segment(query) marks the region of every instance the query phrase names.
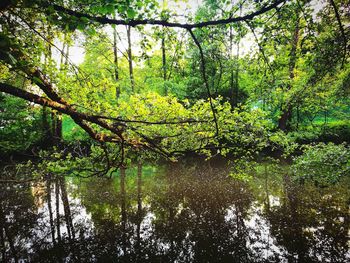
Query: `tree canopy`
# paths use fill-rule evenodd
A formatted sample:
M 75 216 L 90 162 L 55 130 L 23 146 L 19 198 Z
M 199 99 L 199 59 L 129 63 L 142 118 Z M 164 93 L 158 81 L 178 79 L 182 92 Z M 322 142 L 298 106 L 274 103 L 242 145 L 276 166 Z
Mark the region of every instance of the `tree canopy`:
M 210 155 L 231 153 L 238 154 L 244 149 L 254 152 L 268 147 L 287 148 L 284 137 L 288 134 L 297 136 L 308 131 L 308 125 L 314 127 L 316 119 L 324 119 L 324 125 L 330 117 L 346 123 L 346 116 L 349 112 L 350 72 L 349 60 L 350 6 L 348 1 L 313 1 L 301 0 L 251 1 L 203 0 L 197 8 L 182 14 L 181 7 L 193 4 L 180 1 L 131 0 L 123 1 L 110 0 L 84 1 L 5 0 L 0 3 L 0 91 L 30 102 L 27 110 L 36 109 L 33 104 L 41 105 L 42 113 L 32 117 L 34 123 L 42 119 L 42 137 L 62 140 L 62 114 L 68 117 L 94 140 L 102 144 L 111 143 L 118 146 L 122 164 L 126 150 L 148 149 L 167 158 L 173 158 L 185 152 L 194 151 Z M 78 44 L 84 52 L 83 63 L 74 63 L 74 48 Z M 4 117 L 3 125 L 8 126 L 6 110 L 23 102 L 7 102 L 1 113 Z M 1 95 L 2 102 L 11 100 L 7 95 Z

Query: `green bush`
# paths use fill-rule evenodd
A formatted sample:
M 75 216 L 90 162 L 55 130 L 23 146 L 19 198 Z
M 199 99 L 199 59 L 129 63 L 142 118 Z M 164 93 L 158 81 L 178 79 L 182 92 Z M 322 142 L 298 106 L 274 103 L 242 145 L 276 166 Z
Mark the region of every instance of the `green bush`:
M 301 156 L 296 157 L 292 166 L 293 173 L 296 178 L 304 180 L 309 180 L 314 182 L 320 185 L 326 185 L 334 183 L 338 181 L 343 177 L 350 175 L 350 151 L 348 147 L 344 144 L 336 145 L 332 143 L 325 144 L 320 142 L 319 144 L 306 146 Z
M 39 144 L 43 136 L 41 115 L 40 108 L 33 106 L 21 99 L 10 96 L 0 94 L 0 155 L 4 155 L 26 151 L 34 145 Z
M 350 123 L 345 121 L 337 121 L 331 123 L 326 126 L 323 133 L 319 138 L 323 141 L 331 141 L 336 143 L 340 143 L 346 141 L 346 142 L 350 142 Z
M 350 122 L 345 120 L 334 120 L 331 122 L 326 124 L 322 123 L 317 123 L 311 126 L 307 126 L 297 131 L 293 131 L 287 134 L 294 141 L 300 144 L 307 144 L 319 142 L 332 142 L 338 144 L 345 142 L 350 143 Z

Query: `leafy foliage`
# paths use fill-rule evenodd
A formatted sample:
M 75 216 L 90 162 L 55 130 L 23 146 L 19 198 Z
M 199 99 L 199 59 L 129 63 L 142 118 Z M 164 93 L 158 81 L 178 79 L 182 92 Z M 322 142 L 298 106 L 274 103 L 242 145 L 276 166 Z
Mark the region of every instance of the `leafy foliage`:
M 40 127 L 43 127 L 39 109 L 30 107 L 27 102 L 20 99 L 0 94 L 0 153 L 7 154 L 13 152 L 25 152 L 35 145 L 41 143 L 44 133 Z
M 4 120 L 9 116 L 13 121 L 1 121 L 3 151 L 22 151 L 17 142 L 27 150 L 40 140 L 66 150 L 77 140 L 92 147 L 84 157 L 104 149 L 102 145 L 115 144 L 115 149 L 106 155 L 110 156 L 122 150 L 120 161 L 128 161 L 129 155 L 141 152 L 148 156 L 150 150 L 173 161 L 184 154 L 193 153 L 207 156 L 254 157 L 272 153 L 287 158 L 297 152 L 301 144 L 317 141 L 332 141 L 340 143 L 346 140 L 349 132 L 347 119 L 349 112 L 349 61 L 347 40 L 349 36 L 348 4 L 341 1 L 330 1 L 318 6 L 312 1 L 235 1 L 207 0 L 183 16 L 179 13 L 187 1 L 120 1 L 98 0 L 93 3 L 89 1 L 50 1 L 33 0 L 29 1 L 7 1 L 1 6 L 0 61 L 0 87 L 2 91 L 44 106 L 42 112 L 38 107 L 11 99 L 6 95 L 1 101 L 1 110 Z M 82 62 L 78 66 L 72 61 L 78 45 L 84 54 Z M 60 157 L 71 160 L 66 152 Z M 21 123 L 14 119 L 25 119 Z
M 329 144 L 319 143 L 320 144 L 306 146 L 304 151 L 302 155 L 294 159 L 293 171 L 296 177 L 300 179 L 313 181 L 321 185 L 325 185 L 339 181 L 343 177 L 350 176 L 350 150 L 345 144 L 337 145 L 330 143 Z

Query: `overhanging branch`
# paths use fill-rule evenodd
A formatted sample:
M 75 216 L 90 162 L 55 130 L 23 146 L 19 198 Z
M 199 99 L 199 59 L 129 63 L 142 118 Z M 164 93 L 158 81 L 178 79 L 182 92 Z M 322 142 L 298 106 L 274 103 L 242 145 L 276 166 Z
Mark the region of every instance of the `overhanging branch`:
M 219 133 L 219 130 L 217 118 L 215 108 L 213 104 L 208 79 L 206 73 L 206 64 L 204 54 L 202 47 L 200 43 L 190 28 L 188 30 L 192 38 L 199 50 L 201 59 L 201 70 L 203 78 L 207 92 L 209 99 L 210 106 L 213 114 L 213 118 L 215 123 L 216 135 L 217 137 Z
M 91 126 L 86 123 L 87 121 L 98 124 L 92 117 L 86 114 L 79 112 L 75 111 L 71 108 L 66 105 L 51 100 L 29 92 L 5 83 L 0 83 L 0 91 L 9 94 L 26 100 L 33 103 L 49 107 L 60 112 L 71 116 L 74 121 L 82 128 L 94 139 L 98 141 L 105 142 L 117 142 L 121 140 L 119 136 L 113 135 L 108 135 L 97 132 L 93 130 Z
M 342 63 L 342 67 L 344 64 L 346 59 L 347 53 L 347 39 L 343 25 L 341 21 L 341 20 L 338 9 L 334 1 L 333 0 L 329 0 L 332 6 L 338 23 L 339 27 L 340 30 L 342 35 L 344 48 L 344 53 Z
M 97 22 L 101 24 L 125 25 L 134 27 L 140 25 L 156 25 L 160 26 L 181 28 L 189 30 L 189 29 L 200 28 L 225 24 L 233 23 L 243 21 L 250 20 L 275 8 L 280 4 L 289 0 L 277 0 L 271 4 L 263 6 L 260 10 L 251 13 L 243 16 L 233 17 L 222 19 L 202 22 L 196 23 L 186 23 L 170 22 L 163 20 L 153 20 L 149 19 L 135 20 L 125 20 L 108 18 L 108 17 L 95 16 L 77 11 L 72 10 L 59 5 L 51 5 L 48 3 L 43 6 L 47 7 L 51 7 L 55 10 L 78 18 L 86 18 L 92 21 Z

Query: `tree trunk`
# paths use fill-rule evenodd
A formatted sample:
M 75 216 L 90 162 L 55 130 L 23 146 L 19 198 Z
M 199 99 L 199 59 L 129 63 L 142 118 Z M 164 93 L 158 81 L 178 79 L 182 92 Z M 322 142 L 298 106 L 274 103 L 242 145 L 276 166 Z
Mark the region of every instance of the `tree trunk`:
M 291 120 L 292 114 L 292 106 L 290 103 L 288 106 L 287 104 L 287 109 L 285 109 L 282 111 L 282 115 L 280 116 L 279 123 L 279 129 L 281 129 L 283 131 L 288 131 L 289 129 L 289 121 Z
M 56 124 L 55 137 L 56 137 L 58 142 L 62 140 L 62 114 L 60 112 L 56 112 Z
M 231 100 L 233 106 L 234 104 L 235 99 L 234 84 L 234 73 L 233 68 L 230 67 L 230 82 L 231 96 Z M 230 46 L 229 55 L 231 63 L 232 63 L 233 57 L 232 52 L 233 54 L 233 31 L 231 23 L 230 25 L 229 36 L 230 42 Z
M 135 91 L 135 85 L 133 71 L 133 64 L 132 53 L 131 36 L 131 27 L 129 26 L 127 26 L 127 31 L 128 49 L 127 51 L 128 55 L 129 69 L 129 73 L 131 85 L 131 89 L 134 94 Z
M 56 145 L 61 141 L 62 137 L 62 124 L 61 117 L 62 119 L 61 113 L 60 113 L 56 111 L 51 111 L 51 134 L 53 141 L 54 144 Z
M 49 123 L 48 110 L 46 106 L 43 106 L 42 109 L 42 121 L 43 137 L 44 137 L 43 140 L 45 143 L 49 142 L 51 137 L 51 128 Z
M 65 220 L 66 221 L 66 225 L 68 236 L 70 240 L 74 240 L 75 238 L 75 233 L 72 219 L 70 207 L 69 203 L 68 196 L 66 189 L 65 178 L 63 177 L 59 177 L 59 181 L 61 192 L 61 199 L 63 204 Z
M 167 76 L 166 61 L 166 57 L 165 40 L 165 31 L 163 26 L 162 39 L 161 45 L 162 53 L 162 66 L 163 74 L 164 86 L 164 90 L 166 96 L 168 93 L 167 88 L 165 83 Z
M 240 36 L 239 39 L 237 43 L 236 63 L 235 81 L 235 97 L 234 106 L 237 106 L 239 102 L 238 95 L 239 97 L 239 61 L 240 43 Z
M 51 231 L 51 235 L 53 244 L 55 244 L 55 230 L 53 216 L 52 204 L 51 191 L 51 176 L 49 175 L 46 180 L 47 194 L 47 202 L 49 214 L 49 219 Z
M 120 88 L 118 83 L 119 81 L 118 61 L 117 38 L 117 31 L 115 26 L 113 29 L 113 44 L 114 62 L 114 76 L 116 83 L 116 98 L 117 100 L 120 96 Z
M 58 178 L 56 178 L 55 181 L 55 194 L 56 212 L 56 221 L 57 235 L 57 239 L 59 243 L 61 242 L 61 238 L 60 223 L 60 217 L 59 202 L 60 198 L 59 197 L 60 193 L 59 189 L 60 189 Z
M 64 54 L 66 46 L 66 40 L 65 42 L 66 38 L 66 35 L 64 35 L 64 40 L 62 46 L 62 50 L 60 62 L 60 67 L 62 70 L 62 66 L 64 65 Z

